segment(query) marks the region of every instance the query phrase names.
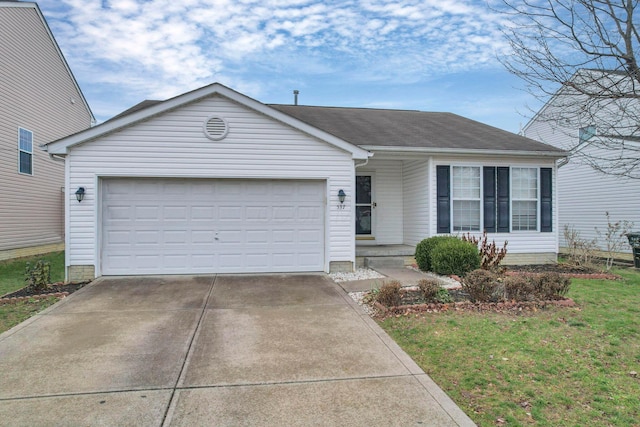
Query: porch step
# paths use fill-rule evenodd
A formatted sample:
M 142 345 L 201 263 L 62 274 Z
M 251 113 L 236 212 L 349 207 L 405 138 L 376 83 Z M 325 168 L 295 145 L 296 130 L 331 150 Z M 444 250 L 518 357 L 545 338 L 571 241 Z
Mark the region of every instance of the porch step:
M 396 267 L 400 268 L 404 267 L 405 263 L 405 256 L 379 256 L 375 257 L 364 257 L 364 266 L 369 268 L 382 267 Z

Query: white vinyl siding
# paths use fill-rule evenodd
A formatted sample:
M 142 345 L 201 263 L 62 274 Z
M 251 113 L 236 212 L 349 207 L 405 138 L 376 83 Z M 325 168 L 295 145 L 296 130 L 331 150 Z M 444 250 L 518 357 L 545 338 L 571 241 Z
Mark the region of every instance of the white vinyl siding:
M 510 254 L 557 253 L 558 244 L 557 209 L 557 192 L 553 191 L 553 232 L 525 231 L 520 231 L 513 233 L 488 233 L 489 240 L 495 240 L 499 245 L 508 240 L 508 250 Z M 555 164 L 553 160 L 542 160 L 538 163 L 533 164 L 531 160 L 514 157 L 497 158 L 493 157 L 479 157 L 474 160 L 469 160 L 458 157 L 433 157 L 434 166 L 430 171 L 429 179 L 436 183 L 436 165 L 447 165 L 481 167 L 485 166 L 534 168 L 547 167 L 553 169 L 553 179 L 554 191 L 556 179 Z M 429 236 L 437 235 L 437 216 L 436 207 L 433 203 L 429 209 Z M 436 200 L 436 186 L 430 186 L 431 191 L 430 200 Z M 482 230 L 470 233 L 479 237 Z M 462 231 L 453 232 L 454 235 L 462 234 Z M 481 225 L 483 220 L 481 214 Z
M 480 167 L 458 166 L 453 166 L 451 169 L 452 183 L 451 187 L 452 209 L 452 223 L 454 231 L 479 231 L 481 222 L 481 188 Z
M 539 192 L 538 181 L 538 168 L 511 168 L 511 210 L 512 214 L 511 221 L 511 231 L 534 231 L 538 229 L 538 196 Z
M 429 161 L 426 159 L 422 160 L 408 161 L 403 162 L 403 210 L 404 216 L 403 229 L 403 243 L 409 245 L 415 245 L 425 238 L 429 236 Z
M 350 154 L 218 95 L 182 107 L 73 148 L 67 159 L 70 188 L 66 195 L 69 208 L 68 265 L 97 265 L 96 274 L 100 274 L 96 244 L 100 240 L 99 229 L 97 184 L 100 178 L 117 177 L 275 179 L 319 180 L 326 182 L 326 246 L 325 270 L 331 261 L 355 261 L 355 255 L 353 211 L 348 204 L 341 210 L 337 195 L 342 188 L 349 197 L 353 197 L 354 164 Z M 206 137 L 203 130 L 203 123 L 214 114 L 228 122 L 228 135 L 222 141 L 213 141 Z M 87 189 L 83 203 L 77 202 L 73 193 L 80 185 Z
M 64 185 L 64 162 L 50 158 L 38 146 L 90 127 L 92 116 L 84 103 L 74 81 L 38 12 L 34 3 L 22 2 L 2 2 L 0 9 L 0 50 L 2 57 L 0 68 L 0 150 L 3 154 L 0 159 L 0 252 L 29 247 L 60 244 L 64 239 L 64 198 L 61 189 Z M 19 165 L 18 126 L 32 131 L 35 139 L 31 157 L 33 175 L 21 174 Z

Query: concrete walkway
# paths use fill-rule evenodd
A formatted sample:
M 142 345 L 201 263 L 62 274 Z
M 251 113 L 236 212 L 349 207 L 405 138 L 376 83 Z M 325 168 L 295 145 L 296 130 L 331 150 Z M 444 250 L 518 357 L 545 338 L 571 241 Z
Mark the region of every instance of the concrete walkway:
M 375 288 L 379 288 L 384 281 L 397 280 L 404 286 L 413 286 L 423 279 L 435 279 L 440 281 L 445 288 L 456 288 L 460 286 L 458 282 L 429 273 L 418 271 L 404 267 L 375 267 L 374 270 L 385 276 L 384 278 L 359 280 L 346 282 L 340 282 L 339 285 L 347 292 L 355 292 L 368 291 Z
M 219 276 L 119 278 L 100 279 L 38 315 L 0 336 L 0 422 L 14 426 L 87 425 L 183 426 L 205 425 L 228 426 L 244 425 L 281 426 L 337 425 L 342 426 L 465 426 L 474 424 L 431 380 L 337 285 L 324 275 L 265 275 L 261 276 Z

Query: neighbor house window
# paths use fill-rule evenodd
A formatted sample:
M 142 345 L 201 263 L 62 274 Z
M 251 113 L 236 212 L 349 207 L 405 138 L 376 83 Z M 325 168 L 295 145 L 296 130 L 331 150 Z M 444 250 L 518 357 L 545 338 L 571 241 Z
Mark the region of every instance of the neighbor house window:
M 596 128 L 593 124 L 589 126 L 583 127 L 579 129 L 579 142 L 582 143 L 587 141 L 596 135 Z
M 30 131 L 19 127 L 18 137 L 19 159 L 19 173 L 31 175 L 33 174 L 33 133 Z
M 481 194 L 480 167 L 452 166 L 452 183 L 453 231 L 479 231 L 481 222 Z
M 512 168 L 511 172 L 512 176 L 512 231 L 522 231 L 524 230 L 533 231 L 537 230 L 538 206 L 538 168 Z

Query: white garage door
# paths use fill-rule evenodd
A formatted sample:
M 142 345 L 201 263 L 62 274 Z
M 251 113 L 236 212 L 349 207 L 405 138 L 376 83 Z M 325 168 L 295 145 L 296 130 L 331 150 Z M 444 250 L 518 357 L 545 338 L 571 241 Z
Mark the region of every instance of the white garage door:
M 103 179 L 102 184 L 102 227 L 101 266 L 103 275 L 217 273 L 322 271 L 324 267 L 324 249 L 325 183 L 321 181 L 190 179 Z

